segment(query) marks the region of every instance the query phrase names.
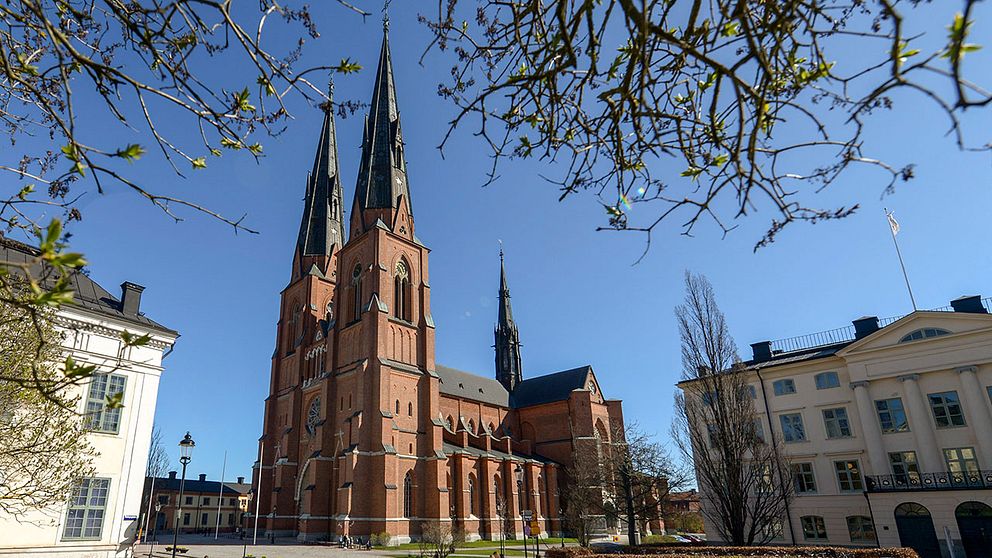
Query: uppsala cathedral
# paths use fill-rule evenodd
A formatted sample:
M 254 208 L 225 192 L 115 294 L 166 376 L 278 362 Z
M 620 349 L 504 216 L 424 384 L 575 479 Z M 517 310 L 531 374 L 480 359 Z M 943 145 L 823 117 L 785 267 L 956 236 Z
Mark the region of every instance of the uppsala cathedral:
M 332 104 L 326 104 L 316 157 L 306 183 L 305 203 L 288 286 L 283 290 L 259 458 L 254 467 L 259 535 L 294 536 L 301 540 L 352 538 L 387 532 L 395 543 L 417 539 L 426 521 L 450 521 L 472 538 L 499 538 L 496 501 L 504 502 L 513 524 L 510 536 L 522 536 L 521 510 L 530 510 L 544 534 L 561 533 L 559 487 L 577 445 L 605 442 L 622 427 L 621 401 L 605 399 L 590 366 L 524 379 L 518 330 L 513 318 L 506 275 L 501 258 L 498 319 L 495 328 L 495 379 L 437 365 L 428 273 L 429 248 L 417 237 L 388 40 L 385 31 L 369 111 L 366 116 L 359 171 L 345 240 L 342 185 Z

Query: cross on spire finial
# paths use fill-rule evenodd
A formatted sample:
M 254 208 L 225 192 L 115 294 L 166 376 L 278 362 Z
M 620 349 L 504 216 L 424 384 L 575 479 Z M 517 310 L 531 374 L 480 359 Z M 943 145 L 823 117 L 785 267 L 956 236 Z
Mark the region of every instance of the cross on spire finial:
M 391 0 L 385 0 L 382 11 L 383 15 L 383 29 L 384 33 L 388 33 L 390 21 L 389 20 L 389 16 L 388 11 Z
M 503 246 L 503 241 L 500 239 L 498 239 L 499 247 L 499 253 L 501 261 L 502 262 L 504 257 Z

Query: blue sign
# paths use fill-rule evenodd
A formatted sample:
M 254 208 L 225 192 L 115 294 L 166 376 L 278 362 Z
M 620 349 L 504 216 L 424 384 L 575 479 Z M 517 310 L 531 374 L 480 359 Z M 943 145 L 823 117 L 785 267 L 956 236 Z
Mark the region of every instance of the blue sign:
M 135 515 L 125 515 L 123 519 L 125 520 L 123 521 L 134 521 L 138 519 L 139 518 Z

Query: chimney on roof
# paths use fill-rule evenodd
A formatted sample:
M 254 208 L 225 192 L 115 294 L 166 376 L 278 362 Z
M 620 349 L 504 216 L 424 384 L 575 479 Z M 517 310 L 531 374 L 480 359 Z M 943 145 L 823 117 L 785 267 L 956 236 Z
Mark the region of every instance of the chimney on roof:
M 169 471 L 168 474 L 168 478 L 173 480 L 176 479 L 177 475 L 177 471 Z
M 865 316 L 852 321 L 852 323 L 855 329 L 855 339 L 861 339 L 871 334 L 880 329 L 879 324 L 879 319 L 875 316 Z
M 770 360 L 772 357 L 771 341 L 764 341 L 751 344 L 754 362 L 764 362 Z
M 237 478 L 237 483 L 240 484 L 244 484 L 245 477 L 241 476 L 240 476 L 238 477 Z
M 206 481 L 206 474 L 201 473 L 200 475 L 199 473 L 199 481 Z
M 121 309 L 124 314 L 130 316 L 137 316 L 139 311 L 140 306 L 141 294 L 144 289 L 144 286 L 129 282 L 125 282 L 121 284 L 122 293 L 121 298 Z
M 973 295 L 971 296 L 963 296 L 951 301 L 951 306 L 955 312 L 972 313 L 977 313 L 981 314 L 988 313 L 982 302 L 980 295 Z

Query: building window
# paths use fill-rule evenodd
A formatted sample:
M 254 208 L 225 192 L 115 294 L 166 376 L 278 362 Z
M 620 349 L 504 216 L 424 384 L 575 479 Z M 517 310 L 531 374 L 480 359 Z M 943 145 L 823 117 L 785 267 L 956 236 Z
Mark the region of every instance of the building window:
M 413 517 L 413 491 L 412 476 L 410 472 L 407 472 L 404 480 L 403 497 L 403 517 L 408 518 Z
M 719 395 L 719 390 L 715 390 L 713 391 L 709 391 L 702 394 L 702 403 L 706 406 L 712 406 L 715 401 L 718 401 Z
M 204 496 L 202 505 L 210 505 L 210 502 L 211 498 L 209 497 L 205 497 Z
M 206 525 L 209 523 L 208 520 L 208 514 L 205 512 L 201 514 L 201 520 L 200 525 Z
M 992 386 L 988 386 L 987 389 L 988 395 L 991 403 L 992 401 Z
M 158 498 L 158 502 L 161 504 L 166 505 L 169 503 L 169 496 L 167 495 L 160 495 Z
M 760 443 L 765 443 L 765 438 L 762 421 L 762 420 L 757 418 L 753 420 L 753 434 L 756 441 Z
M 876 400 L 875 404 L 880 424 L 881 429 L 883 433 L 892 433 L 909 431 L 908 423 L 901 399 L 902 398 L 890 398 L 892 399 Z
M 813 463 L 795 463 L 791 465 L 795 486 L 796 493 L 801 494 L 816 493 L 816 486 Z
M 965 422 L 957 391 L 944 392 L 928 394 L 930 404 L 937 428 L 944 428 L 965 426 Z
M 826 435 L 828 439 L 851 437 L 851 431 L 847 413 L 845 408 L 836 408 L 834 409 L 824 409 L 823 413 Z
M 87 478 L 82 480 L 75 486 L 70 501 L 63 537 L 65 539 L 100 539 L 102 535 L 102 529 L 109 495 L 110 479 Z
M 231 506 L 235 506 L 237 501 L 236 500 L 235 498 L 230 498 L 229 501 L 229 505 Z
M 795 383 L 793 379 L 782 379 L 774 382 L 773 387 L 774 394 L 777 396 L 796 393 Z
M 183 516 L 183 525 L 186 526 L 190 525 L 191 521 L 191 517 L 190 513 L 184 513 Z
M 413 407 L 412 402 L 409 402 L 408 405 L 408 416 L 412 417 L 413 415 Z
M 748 394 L 751 399 L 756 399 L 757 397 L 757 391 L 755 386 L 753 385 L 748 385 L 746 389 Z M 989 389 L 992 390 L 992 388 Z
M 397 417 L 400 413 L 400 401 L 397 399 L 395 402 L 395 415 L 397 415 Z
M 834 463 L 840 490 L 842 492 L 858 492 L 863 490 L 863 485 L 858 462 L 857 460 L 834 461 Z
M 919 479 L 919 468 L 916 453 L 913 451 L 906 451 L 902 452 L 891 452 L 888 454 L 891 468 L 897 483 L 906 484 L 910 482 L 917 482 Z
M 469 516 L 477 515 L 476 503 L 475 480 L 474 475 L 469 475 L 467 485 L 469 505 Z
M 720 440 L 719 439 L 719 433 L 718 428 L 715 424 L 709 423 L 711 424 L 707 424 L 707 430 L 708 440 L 710 448 L 715 448 L 719 447 Z
M 361 319 L 362 301 L 361 268 L 360 263 L 354 267 L 352 278 L 353 305 L 352 310 L 352 320 L 357 321 Z
M 974 449 L 969 446 L 964 448 L 949 448 L 943 450 L 948 472 L 957 474 L 972 473 L 977 473 L 979 468 Z
M 193 503 L 193 498 L 194 497 L 188 496 L 186 497 L 185 498 L 185 505 L 192 505 Z
M 780 419 L 783 433 L 783 438 L 785 442 L 800 442 L 806 440 L 805 432 L 801 414 L 797 413 L 780 415 Z
M 912 332 L 902 337 L 899 342 L 903 343 L 950 334 L 950 331 L 938 328 L 923 328 Z
M 230 526 L 234 525 L 234 514 L 232 513 L 228 513 L 228 519 L 227 524 Z
M 827 540 L 827 536 L 824 519 L 820 516 L 801 516 L 801 523 L 805 540 L 823 541 Z
M 840 387 L 839 378 L 837 372 L 831 371 L 817 374 L 814 376 L 816 388 L 818 390 L 828 389 Z
M 394 280 L 394 316 L 399 319 L 409 322 L 411 321 L 410 302 L 410 280 L 408 268 L 404 261 L 401 260 L 397 263 Z
M 861 542 L 872 543 L 876 542 L 876 536 L 875 529 L 870 517 L 864 516 L 850 516 L 846 518 L 851 542 L 857 543 Z
M 89 388 L 86 405 L 85 428 L 91 431 L 115 434 L 119 431 L 122 409 L 123 395 L 125 390 L 126 376 L 115 374 L 97 374 L 92 377 Z M 109 401 L 114 401 L 115 405 L 111 406 Z

